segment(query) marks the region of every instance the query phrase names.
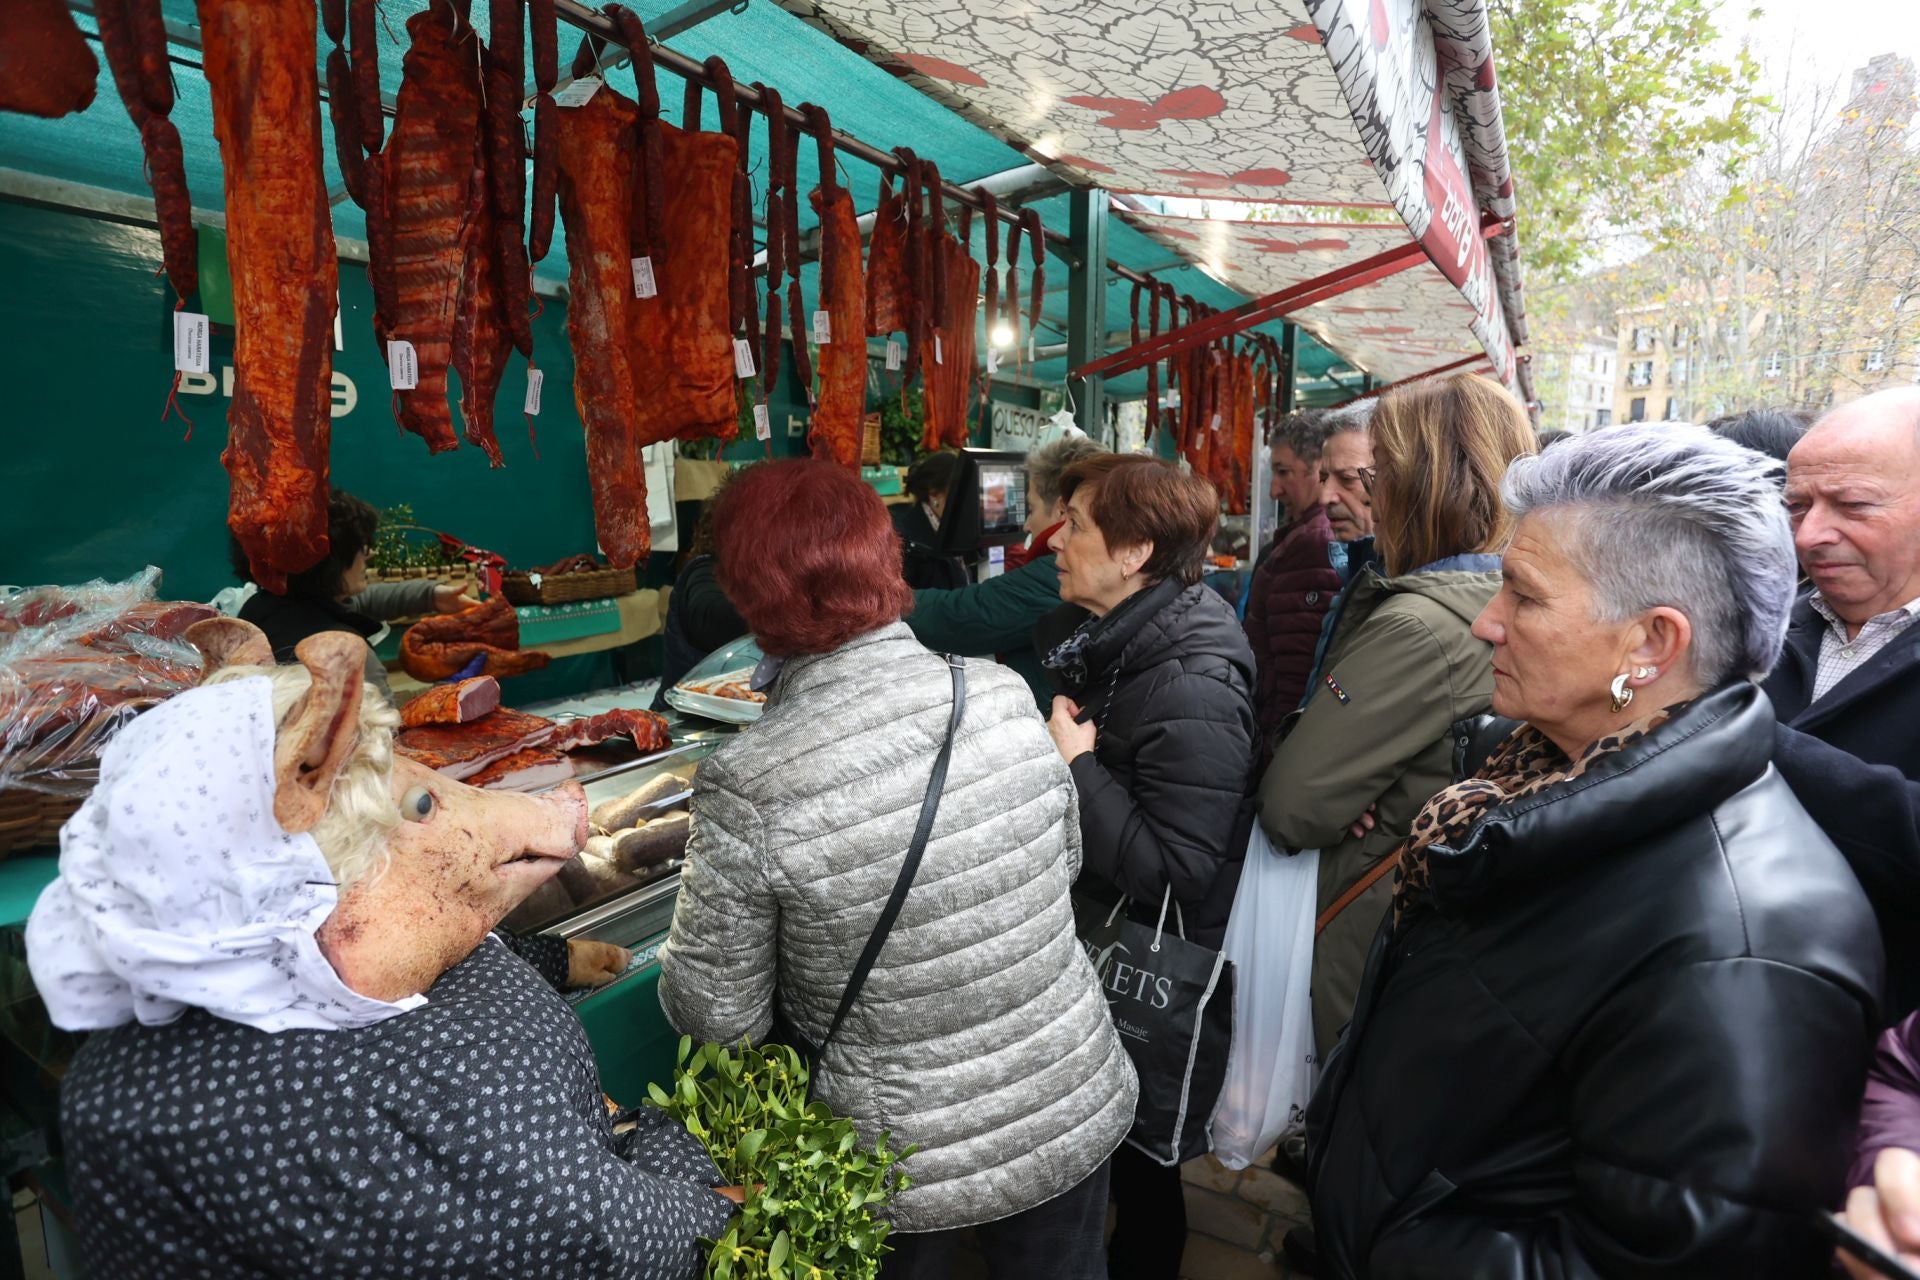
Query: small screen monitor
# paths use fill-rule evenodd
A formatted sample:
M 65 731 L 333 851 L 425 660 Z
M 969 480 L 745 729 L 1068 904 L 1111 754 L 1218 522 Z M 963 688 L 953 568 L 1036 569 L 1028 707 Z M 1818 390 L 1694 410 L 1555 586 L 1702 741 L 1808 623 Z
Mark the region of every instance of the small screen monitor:
M 970 448 L 960 451 L 960 463 L 951 482 L 939 534 L 940 551 L 962 556 L 988 547 L 1012 545 L 1024 539 L 1027 514 L 1026 457 L 1023 453 Z

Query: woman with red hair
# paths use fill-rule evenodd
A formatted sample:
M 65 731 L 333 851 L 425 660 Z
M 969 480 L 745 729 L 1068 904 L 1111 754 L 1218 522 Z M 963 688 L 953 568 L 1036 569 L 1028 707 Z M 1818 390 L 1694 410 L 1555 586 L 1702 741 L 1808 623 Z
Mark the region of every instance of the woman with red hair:
M 891 1130 L 894 1145 L 920 1148 L 905 1165 L 913 1183 L 895 1198 L 884 1280 L 945 1276 L 957 1229 L 975 1226 L 992 1276 L 1103 1280 L 1108 1158 L 1132 1127 L 1137 1085 L 1093 970 L 1076 938 L 1069 894 L 1082 857 L 1072 778 L 1052 746 L 1023 680 L 989 661 L 950 662 L 926 651 L 900 619 L 912 598 L 899 573 L 900 544 L 880 497 L 847 470 L 821 460 L 756 464 L 731 481 L 713 511 L 719 581 L 769 658 L 755 680 L 769 695 L 763 718 L 704 761 L 695 780 L 694 824 L 671 936 L 661 955 L 660 999 L 676 1028 L 701 1040 L 764 1039 L 780 1013 L 793 1039 L 814 1045 L 814 1097 L 854 1120 L 864 1142 Z M 884 938 L 863 985 L 853 982 L 872 938 Z M 903 882 L 906 894 L 890 927 L 875 928 Z

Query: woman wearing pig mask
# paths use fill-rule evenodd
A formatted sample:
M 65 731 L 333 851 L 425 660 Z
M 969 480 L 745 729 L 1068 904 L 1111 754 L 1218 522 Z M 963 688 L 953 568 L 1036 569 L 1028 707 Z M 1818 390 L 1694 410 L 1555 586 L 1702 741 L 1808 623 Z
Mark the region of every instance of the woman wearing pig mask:
M 584 1032 L 568 1005 L 489 931 L 583 844 L 585 796 L 574 785 L 537 797 L 474 791 L 391 753 L 395 715 L 363 681 L 365 644 L 346 633 L 317 634 L 298 645 L 299 665 L 274 668 L 265 638 L 247 623 L 218 618 L 188 633 L 207 656 L 207 682 L 139 717 L 104 752 L 97 790 L 62 833 L 61 875 L 39 900 L 28 926 L 29 966 L 54 1023 L 92 1032 L 62 1086 L 62 1118 L 86 1267 L 93 1276 L 410 1277 L 693 1277 L 733 1208 L 700 1144 L 656 1112 L 616 1139 Z

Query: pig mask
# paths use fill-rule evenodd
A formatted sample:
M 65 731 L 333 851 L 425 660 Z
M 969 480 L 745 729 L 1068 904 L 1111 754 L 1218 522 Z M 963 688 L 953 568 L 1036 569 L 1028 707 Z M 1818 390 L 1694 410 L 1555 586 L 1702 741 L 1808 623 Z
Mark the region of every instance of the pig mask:
M 252 625 L 223 617 L 198 624 L 187 634 L 207 659 L 204 684 L 141 716 L 108 747 L 95 793 L 62 833 L 61 875 L 38 903 L 28 929 L 29 963 L 56 1025 L 76 1029 L 170 1021 L 190 1006 L 267 1030 L 362 1026 L 418 1006 L 435 978 L 478 946 L 502 917 L 549 877 L 585 842 L 587 804 L 577 785 L 536 797 L 480 792 L 392 755 L 393 713 L 378 696 L 363 693 L 364 642 L 346 633 L 319 633 L 297 647 L 298 665 L 273 668 L 267 640 Z

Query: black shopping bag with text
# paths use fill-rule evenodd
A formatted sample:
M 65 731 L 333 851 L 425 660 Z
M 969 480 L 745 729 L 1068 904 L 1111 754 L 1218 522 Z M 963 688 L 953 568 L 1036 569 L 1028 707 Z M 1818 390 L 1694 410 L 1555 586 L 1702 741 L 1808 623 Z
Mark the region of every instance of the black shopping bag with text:
M 1211 1121 L 1224 1085 L 1233 1037 L 1233 967 L 1219 951 L 1185 940 L 1178 904 L 1171 904 L 1170 893 L 1163 899 L 1158 923 L 1150 926 L 1128 919 L 1123 901 L 1112 906 L 1075 897 L 1078 932 L 1102 984 L 1116 1028 L 1139 1076 L 1139 1099 L 1129 1143 L 1163 1165 L 1175 1165 L 1206 1153 L 1211 1147 Z M 1168 906 L 1175 912 L 1175 930 L 1166 930 Z

